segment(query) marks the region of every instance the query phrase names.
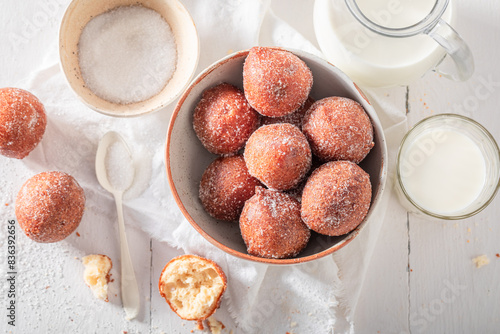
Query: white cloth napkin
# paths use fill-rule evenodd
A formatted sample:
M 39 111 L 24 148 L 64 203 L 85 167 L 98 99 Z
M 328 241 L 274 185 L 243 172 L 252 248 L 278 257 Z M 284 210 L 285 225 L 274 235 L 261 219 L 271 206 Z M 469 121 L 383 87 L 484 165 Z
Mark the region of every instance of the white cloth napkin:
M 26 179 L 36 173 L 49 170 L 59 170 L 72 174 L 84 188 L 87 199 L 86 210 L 82 224 L 106 224 L 116 216 L 112 196 L 99 186 L 94 171 L 95 153 L 99 139 L 107 131 L 114 130 L 120 133 L 130 145 L 137 161 L 139 179 L 125 196 L 125 221 L 142 229 L 155 238 L 185 251 L 213 259 L 221 265 L 228 277 L 228 288 L 222 307 L 226 307 L 237 326 L 235 333 L 283 333 L 287 332 L 308 333 L 353 333 L 355 329 L 353 318 L 357 301 L 374 245 L 383 222 L 386 204 L 393 199 L 389 181 L 378 212 L 355 240 L 335 254 L 306 264 L 290 266 L 270 266 L 253 263 L 227 255 L 203 239 L 182 216 L 170 192 L 166 179 L 164 163 L 164 145 L 169 120 L 174 104 L 162 111 L 135 119 L 123 119 L 104 116 L 90 110 L 77 100 L 67 84 L 58 64 L 57 36 L 46 36 L 43 32 L 32 37 L 40 41 L 37 56 L 13 50 L 25 61 L 37 67 L 18 72 L 19 80 L 3 84 L 22 88 L 32 92 L 45 104 L 48 116 L 48 126 L 41 144 L 23 161 L 0 158 L 0 168 L 13 178 L 1 178 L 1 203 L 13 203 L 17 191 Z M 270 8 L 270 1 L 240 0 L 205 1 L 201 0 L 182 0 L 197 25 L 201 48 L 201 54 L 197 73 L 215 61 L 232 52 L 249 48 L 255 45 L 274 45 L 304 50 L 321 56 L 321 52 L 299 32 L 275 15 Z M 393 166 L 394 152 L 406 128 L 405 110 L 399 110 L 373 91 L 368 92 L 384 126 L 390 156 L 389 169 Z M 14 67 L 16 60 L 12 59 L 0 66 L 1 73 L 8 73 L 12 79 L 17 75 L 8 66 Z M 25 48 L 21 41 L 15 47 Z

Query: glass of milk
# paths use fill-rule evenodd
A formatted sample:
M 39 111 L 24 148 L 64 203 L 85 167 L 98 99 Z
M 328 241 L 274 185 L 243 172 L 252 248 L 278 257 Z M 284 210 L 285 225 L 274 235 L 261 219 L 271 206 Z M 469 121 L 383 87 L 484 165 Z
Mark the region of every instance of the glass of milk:
M 428 70 L 434 70 L 446 77 L 456 80 L 467 80 L 474 71 L 473 57 L 467 45 L 451 26 L 456 21 L 456 7 L 450 0 L 315 0 L 314 9 L 314 29 L 320 47 L 327 60 L 338 67 L 359 85 L 371 87 L 384 87 L 408 84 L 424 75 Z M 446 55 L 450 56 L 451 62 L 442 62 Z
M 440 219 L 461 219 L 469 217 L 481 211 L 491 202 L 498 190 L 500 183 L 500 153 L 497 143 L 490 133 L 480 124 L 469 118 L 454 114 L 439 114 L 425 119 L 416 124 L 404 137 L 400 146 L 397 159 L 396 176 L 396 190 L 401 202 L 410 212 L 421 213 Z

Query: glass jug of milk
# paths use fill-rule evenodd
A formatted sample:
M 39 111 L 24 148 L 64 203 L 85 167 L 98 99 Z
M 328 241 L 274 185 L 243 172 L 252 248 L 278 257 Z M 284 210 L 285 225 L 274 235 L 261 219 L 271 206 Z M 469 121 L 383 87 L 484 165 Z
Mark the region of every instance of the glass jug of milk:
M 473 57 L 467 45 L 449 24 L 454 24 L 456 17 L 456 10 L 451 0 L 315 0 L 314 11 L 314 29 L 320 48 L 329 62 L 338 67 L 360 85 L 372 87 L 384 87 L 407 84 L 419 78 L 430 70 L 435 70 L 444 76 L 454 80 L 467 80 L 474 71 Z M 438 68 L 448 53 L 455 65 L 451 69 Z

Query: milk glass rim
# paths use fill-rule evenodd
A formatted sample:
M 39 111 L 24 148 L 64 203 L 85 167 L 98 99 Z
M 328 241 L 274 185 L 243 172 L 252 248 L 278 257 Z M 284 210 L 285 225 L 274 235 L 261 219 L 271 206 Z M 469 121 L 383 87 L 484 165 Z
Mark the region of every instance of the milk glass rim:
M 471 217 L 483 210 L 490 204 L 496 195 L 500 187 L 500 174 L 496 181 L 496 185 L 494 190 L 486 201 L 478 208 L 470 212 L 459 215 L 444 215 L 432 212 L 423 208 L 414 201 L 408 193 L 405 188 L 401 178 L 400 168 L 400 164 L 402 149 L 406 142 L 406 141 L 411 134 L 426 123 L 435 119 L 442 118 L 446 119 L 449 118 L 454 118 L 472 125 L 478 128 L 484 134 L 484 138 L 488 140 L 492 145 L 497 157 L 497 161 L 500 162 L 500 149 L 496 141 L 489 131 L 482 125 L 476 121 L 468 117 L 456 114 L 446 113 L 442 113 L 425 118 L 416 123 L 413 127 L 410 128 L 403 138 L 399 147 L 396 162 L 396 169 L 397 181 L 399 186 L 407 200 L 416 208 L 424 214 L 437 218 L 447 220 L 457 220 Z
M 362 12 L 357 3 L 356 0 L 345 0 L 346 5 L 352 14 L 359 22 L 372 31 L 385 36 L 392 37 L 408 37 L 428 32 L 436 26 L 449 4 L 450 0 L 436 0 L 432 9 L 423 19 L 416 23 L 405 27 L 395 28 L 390 28 L 376 23 L 371 20 Z

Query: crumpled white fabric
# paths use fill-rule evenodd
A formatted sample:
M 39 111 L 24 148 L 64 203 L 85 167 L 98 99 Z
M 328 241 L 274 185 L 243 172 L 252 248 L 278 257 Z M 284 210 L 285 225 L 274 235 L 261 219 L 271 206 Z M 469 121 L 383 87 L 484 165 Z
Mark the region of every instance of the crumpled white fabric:
M 149 233 L 152 237 L 190 253 L 208 257 L 219 263 L 228 276 L 228 288 L 222 305 L 227 308 L 237 326 L 235 333 L 355 333 L 353 316 L 370 257 L 384 219 L 385 204 L 393 198 L 389 178 L 383 200 L 376 214 L 358 237 L 346 247 L 336 253 L 313 262 L 290 266 L 271 266 L 249 262 L 226 254 L 202 238 L 183 217 L 170 192 L 166 179 L 164 160 L 164 145 L 169 120 L 174 104 L 159 112 L 134 119 L 111 118 L 90 110 L 77 100 L 66 83 L 58 62 L 56 37 L 41 52 L 42 60 L 38 69 L 18 82 L 18 87 L 31 91 L 43 101 L 48 113 L 48 126 L 42 142 L 24 161 L 0 160 L 0 166 L 19 174 L 18 180 L 2 180 L 2 200 L 10 203 L 24 180 L 36 173 L 48 170 L 58 170 L 67 172 L 74 176 L 83 187 L 87 197 L 86 211 L 82 224 L 104 224 L 116 217 L 112 196 L 99 186 L 94 171 L 95 153 L 99 139 L 106 132 L 112 130 L 119 132 L 130 145 L 137 162 L 139 179 L 125 197 L 125 221 Z M 217 1 L 183 0 L 182 2 L 191 14 L 198 29 L 201 51 L 197 74 L 214 62 L 230 53 L 257 45 L 274 45 L 304 50 L 321 56 L 321 52 L 299 32 L 275 15 L 270 8 L 270 0 L 221 0 Z M 398 144 L 406 128 L 405 111 L 386 103 L 383 97 L 367 91 L 384 127 L 389 151 L 389 174 Z

